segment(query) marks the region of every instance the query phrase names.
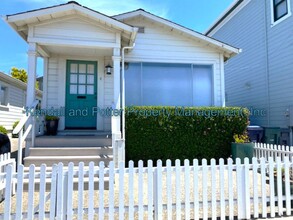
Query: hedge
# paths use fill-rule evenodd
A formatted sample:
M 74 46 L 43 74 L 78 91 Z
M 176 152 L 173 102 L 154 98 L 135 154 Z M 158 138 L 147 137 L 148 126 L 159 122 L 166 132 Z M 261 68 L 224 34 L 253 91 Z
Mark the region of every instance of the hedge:
M 212 158 L 218 159 L 221 158 L 228 158 L 231 154 L 231 144 L 234 134 L 243 134 L 246 130 L 248 124 L 249 110 L 237 107 L 168 107 L 132 106 L 125 109 L 126 125 L 126 161 L 132 160 L 136 163 L 140 160 L 146 161 L 150 159 L 154 161 L 161 159 L 163 162 L 168 159 L 171 159 L 173 164 L 176 159 L 182 160 L 187 159 L 192 160 L 196 158 L 200 160 L 204 158 L 208 160 Z

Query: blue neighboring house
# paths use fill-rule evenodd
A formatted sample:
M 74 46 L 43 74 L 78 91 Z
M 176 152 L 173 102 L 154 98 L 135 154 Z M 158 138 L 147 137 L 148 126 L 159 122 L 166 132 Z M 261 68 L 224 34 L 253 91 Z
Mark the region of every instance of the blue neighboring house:
M 293 0 L 238 0 L 233 3 L 215 22 L 206 32 L 206 35 L 228 43 L 242 49 L 242 53 L 226 62 L 225 69 L 226 103 L 227 106 L 245 106 L 251 108 L 251 124 L 260 125 L 266 128 L 270 128 L 281 127 L 279 133 L 273 134 L 275 141 L 282 144 L 292 144 L 293 108 L 293 18 L 292 14 Z

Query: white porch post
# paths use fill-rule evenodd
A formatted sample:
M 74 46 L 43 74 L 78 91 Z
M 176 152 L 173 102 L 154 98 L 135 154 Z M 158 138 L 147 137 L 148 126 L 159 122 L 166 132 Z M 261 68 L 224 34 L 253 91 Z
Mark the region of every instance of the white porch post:
M 113 84 L 114 90 L 113 103 L 112 108 L 115 109 L 120 109 L 121 105 L 120 100 L 121 95 L 120 80 L 120 63 L 121 59 L 120 54 L 120 49 L 118 48 L 114 48 L 113 51 L 112 62 L 113 60 Z M 115 153 L 114 154 L 114 161 L 119 162 L 119 154 L 121 154 L 119 148 L 119 141 L 117 141 L 121 139 L 121 117 L 117 116 L 112 116 L 111 119 L 112 142 L 112 145 Z
M 120 63 L 121 57 L 119 56 L 114 56 L 112 57 L 113 63 L 113 79 L 114 89 L 113 106 L 111 106 L 115 109 L 120 109 L 120 98 L 121 94 L 120 87 Z M 112 134 L 120 134 L 120 137 L 117 138 L 120 138 L 121 136 L 121 120 L 119 116 L 112 116 L 111 120 L 112 130 Z
M 35 90 L 36 76 L 37 58 L 37 47 L 36 43 L 29 43 L 28 58 L 28 76 L 27 89 L 27 93 L 26 106 L 30 108 L 35 99 Z
M 36 90 L 35 87 L 36 79 L 37 59 L 37 44 L 35 43 L 29 43 L 28 58 L 28 72 L 27 91 L 26 105 L 29 109 L 30 108 L 35 100 L 35 94 Z M 35 133 L 35 122 L 34 117 L 33 119 L 29 119 L 27 123 L 32 125 L 31 135 L 32 139 L 31 140 L 26 142 L 25 155 L 26 156 L 28 156 L 30 147 L 33 147 L 34 143 Z

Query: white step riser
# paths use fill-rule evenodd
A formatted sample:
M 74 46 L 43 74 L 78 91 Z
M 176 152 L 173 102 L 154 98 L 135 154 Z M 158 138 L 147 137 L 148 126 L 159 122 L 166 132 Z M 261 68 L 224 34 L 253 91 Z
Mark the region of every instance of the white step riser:
M 74 156 L 78 155 L 81 156 L 108 155 L 113 155 L 113 149 L 109 147 L 102 147 L 100 148 L 32 148 L 31 147 L 29 156 Z
M 111 146 L 112 144 L 112 140 L 110 139 L 105 138 L 93 139 L 79 139 L 61 138 L 59 139 L 36 139 L 35 143 L 35 147 L 81 147 L 79 146 L 86 147 L 94 147 Z
M 42 166 L 40 165 L 45 164 L 48 166 L 52 166 L 53 164 L 57 164 L 60 162 L 62 162 L 66 167 L 68 164 L 68 163 L 72 162 L 76 165 L 78 165 L 79 162 L 84 162 L 85 166 L 88 166 L 91 161 L 95 162 L 95 165 L 98 165 L 100 161 L 104 161 L 105 165 L 108 166 L 110 162 L 110 161 L 114 160 L 110 157 L 111 158 L 104 158 L 96 159 L 98 158 L 90 159 L 91 158 L 83 159 L 84 158 L 78 159 L 72 159 L 68 158 L 62 159 L 38 159 L 27 157 L 24 160 L 24 165 L 27 166 L 33 164 L 36 166 Z

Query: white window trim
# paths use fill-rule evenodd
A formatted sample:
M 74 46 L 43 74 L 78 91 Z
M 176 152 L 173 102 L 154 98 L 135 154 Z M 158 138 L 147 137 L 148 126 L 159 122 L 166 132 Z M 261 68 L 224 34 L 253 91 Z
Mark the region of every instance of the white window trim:
M 274 0 L 271 0 L 271 27 L 273 27 L 278 24 L 285 20 L 292 15 L 291 10 L 291 0 L 285 0 L 287 1 L 287 5 L 288 11 L 287 15 L 284 16 L 276 21 L 274 21 Z

